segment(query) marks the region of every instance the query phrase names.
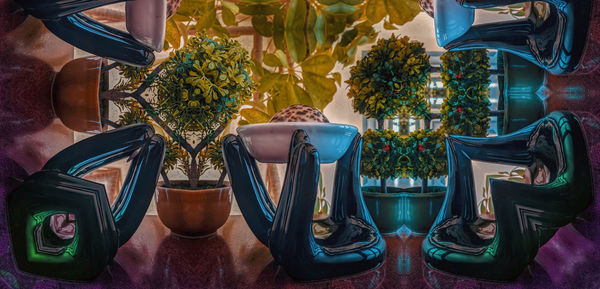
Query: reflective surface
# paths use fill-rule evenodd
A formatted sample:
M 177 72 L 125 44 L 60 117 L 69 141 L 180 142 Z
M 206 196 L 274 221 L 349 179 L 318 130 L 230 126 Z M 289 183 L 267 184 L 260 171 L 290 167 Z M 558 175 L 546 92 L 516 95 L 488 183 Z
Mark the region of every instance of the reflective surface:
M 477 48 L 485 48 L 496 49 L 516 54 L 524 58 L 554 74 L 567 74 L 581 69 L 580 63 L 584 49 L 593 8 L 594 0 L 580 0 L 576 1 L 560 0 L 550 0 L 549 11 L 544 14 L 534 9 L 526 19 L 476 25 L 463 35 L 447 43 L 444 48 L 451 50 L 461 50 Z M 492 6 L 500 6 L 522 2 L 517 0 L 480 1 L 456 0 L 467 7 L 476 8 L 484 8 Z M 438 40 L 439 44 L 445 42 Z
M 227 135 L 223 141 L 223 152 L 226 165 L 237 202 L 248 224 L 259 240 L 269 247 L 274 259 L 295 279 L 309 281 L 328 279 L 355 274 L 377 267 L 383 262 L 385 251 L 385 243 L 367 210 L 361 193 L 359 177 L 360 154 L 363 140 L 359 134 L 355 135 L 348 149 L 337 163 L 333 192 L 331 216 L 325 220 L 313 223 L 313 209 L 315 204 L 320 165 L 318 152 L 310 143 L 310 139 L 306 131 L 298 129 L 291 136 L 286 173 L 279 202 L 276 209 L 266 191 L 254 160 L 249 154 L 239 136 Z
M 33 274 L 69 280 L 90 280 L 97 276 L 115 254 L 119 246 L 127 242 L 136 230 L 146 211 L 154 190 L 164 154 L 164 139 L 155 134 L 151 126 L 143 124 L 130 126 L 93 136 L 77 143 L 63 150 L 50 159 L 41 170 L 26 178 L 21 185 L 9 194 L 6 200 L 7 204 L 8 220 L 15 259 L 20 270 Z M 98 167 L 125 157 L 131 157 L 132 162 L 121 192 L 111 207 L 103 185 L 79 178 Z
M 554 112 L 537 122 L 514 133 L 498 137 L 484 138 L 449 136 L 446 142 L 448 154 L 449 169 L 448 192 L 440 214 L 423 243 L 424 261 L 434 267 L 449 272 L 471 277 L 493 280 L 513 280 L 533 260 L 539 247 L 548 241 L 560 227 L 569 224 L 592 202 L 593 196 L 592 174 L 580 121 L 570 113 Z M 490 180 L 490 191 L 495 212 L 496 224 L 495 235 L 482 234 L 489 226 L 489 221 L 480 219 L 477 212 L 471 160 L 475 160 L 527 166 L 533 173 L 539 173 L 538 167 L 546 166 L 550 173 L 550 182 L 540 185 L 524 184 L 496 179 Z

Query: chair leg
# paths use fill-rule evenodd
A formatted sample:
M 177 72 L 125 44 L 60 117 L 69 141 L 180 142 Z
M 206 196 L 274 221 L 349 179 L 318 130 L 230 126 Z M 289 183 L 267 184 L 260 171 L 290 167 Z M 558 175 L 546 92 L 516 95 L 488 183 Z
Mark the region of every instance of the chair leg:
M 281 197 L 274 220 L 269 241 L 270 250 L 275 260 L 280 264 L 285 267 L 287 272 L 294 277 L 303 275 L 299 272 L 307 270 L 318 270 L 318 268 L 305 268 L 314 262 L 314 257 L 320 250 L 314 239 L 312 231 L 312 215 L 318 187 L 319 171 L 320 164 L 317 151 L 313 146 L 307 143 L 300 143 L 295 148 L 291 157 L 288 161 L 285 183 L 281 193 Z
M 237 136 L 229 134 L 223 139 L 222 146 L 225 164 L 230 178 L 232 189 L 243 215 L 251 230 L 262 243 L 268 246 L 269 242 L 269 234 L 275 214 L 276 208 L 269 196 L 255 161 L 249 154 L 245 148 L 241 139 Z

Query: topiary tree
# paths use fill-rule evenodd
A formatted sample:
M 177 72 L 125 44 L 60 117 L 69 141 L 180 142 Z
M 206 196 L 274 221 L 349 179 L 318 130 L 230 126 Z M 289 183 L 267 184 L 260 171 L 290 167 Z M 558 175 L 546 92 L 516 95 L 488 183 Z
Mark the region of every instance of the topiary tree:
M 447 174 L 448 170 L 446 155 L 445 136 L 443 130 L 440 129 L 436 130 L 423 129 L 411 132 L 405 142 L 406 145 L 405 152 L 407 160 L 406 167 L 406 171 L 414 178 L 420 178 L 422 181 L 421 192 L 424 193 L 428 191 L 428 179 L 441 177 Z
M 351 77 L 346 81 L 350 86 L 348 97 L 352 99 L 354 110 L 366 116 L 377 120 L 377 131 L 367 130 L 363 137 L 364 148 L 361 160 L 361 174 L 370 177 L 379 177 L 381 184 L 381 192 L 387 192 L 386 179 L 392 177 L 396 177 L 402 174 L 401 163 L 403 145 L 398 133 L 383 129 L 384 119 L 392 117 L 402 113 L 410 112 L 419 117 L 424 117 L 428 115 L 428 105 L 423 94 L 431 67 L 429 63 L 429 58 L 421 42 L 412 41 L 407 37 L 397 37 L 393 35 L 388 39 L 380 39 L 363 58 L 356 63 L 351 69 Z
M 485 137 L 489 126 L 490 103 L 489 98 L 489 60 L 486 49 L 471 50 L 451 52 L 447 52 L 442 55 L 441 76 L 443 84 L 447 88 L 448 94 L 442 105 L 441 112 L 442 127 L 449 134 Z
M 222 184 L 225 174 L 220 147 L 215 141 L 228 124 L 236 115 L 240 107 L 252 94 L 255 87 L 250 77 L 250 59 L 246 50 L 236 41 L 227 38 L 211 37 L 203 34 L 189 38 L 183 48 L 172 53 L 168 60 L 158 66 L 151 72 L 127 66 L 119 66 L 120 73 L 125 79 L 112 90 L 102 95 L 116 101 L 123 110 L 117 125 L 124 125 L 136 122 L 152 122 L 166 134 L 168 141 L 162 175 L 167 187 L 171 186 L 165 170 L 179 169 L 188 177 L 190 189 L 198 188 L 199 177 L 211 167 L 221 172 L 218 187 Z M 154 93 L 149 95 L 147 90 Z

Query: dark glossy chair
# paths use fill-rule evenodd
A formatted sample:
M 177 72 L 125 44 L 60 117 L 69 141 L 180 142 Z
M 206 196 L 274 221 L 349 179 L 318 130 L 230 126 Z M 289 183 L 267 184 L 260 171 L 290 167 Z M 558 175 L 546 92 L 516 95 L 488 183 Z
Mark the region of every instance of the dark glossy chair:
M 249 154 L 242 141 L 237 135 L 227 135 L 223 141 L 224 159 L 230 176 L 231 184 L 239 206 L 245 219 L 252 231 L 261 242 L 269 247 L 276 262 L 282 266 L 290 276 L 296 279 L 308 281 L 327 279 L 353 274 L 377 267 L 383 262 L 385 255 L 385 242 L 376 227 L 365 206 L 360 188 L 359 169 L 362 140 L 359 134 L 356 135 L 347 151 L 337 162 L 333 194 L 331 216 L 325 220 L 313 221 L 313 210 L 316 198 L 320 163 L 318 153 L 311 144 L 306 132 L 298 129 L 292 136 L 285 179 L 277 209 L 272 202 L 264 185 L 255 161 Z
M 546 15 L 540 15 L 536 9 L 532 9 L 532 13 L 525 19 L 475 25 L 471 27 L 465 32 L 465 25 L 473 22 L 474 9 L 508 5 L 523 2 L 518 0 L 437 0 L 435 13 L 438 44 L 449 50 L 465 50 L 479 48 L 496 49 L 512 53 L 524 58 L 554 74 L 568 74 L 577 70 L 585 47 L 592 8 L 592 0 L 546 0 L 549 10 Z M 444 27 L 461 21 L 465 23 L 454 27 Z M 451 1 L 456 1 L 459 5 L 449 5 Z M 448 31 L 443 34 L 438 31 Z
M 515 279 L 534 258 L 539 248 L 550 239 L 558 228 L 568 224 L 591 203 L 593 195 L 592 178 L 585 140 L 578 120 L 574 115 L 564 112 L 555 112 L 516 132 L 501 137 L 481 138 L 458 136 L 448 136 L 447 147 L 450 174 L 446 199 L 434 224 L 423 242 L 423 254 L 425 262 L 432 267 L 451 273 L 482 279 L 505 281 Z M 494 179 L 490 180 L 490 190 L 495 213 L 495 233 L 482 233 L 482 228 L 488 227 L 490 221 L 478 217 L 471 160 L 527 166 L 534 180 L 537 172 L 549 172 L 550 176 L 542 183 L 526 184 Z
M 7 198 L 8 218 L 14 255 L 18 268 L 27 273 L 68 280 L 90 280 L 96 277 L 116 254 L 118 248 L 129 240 L 137 229 L 145 214 L 153 195 L 164 155 L 165 141 L 160 135 L 156 135 L 150 125 L 142 124 L 127 127 L 96 135 L 81 141 L 63 150 L 48 161 L 42 170 L 31 175 L 15 190 L 11 192 Z M 86 174 L 98 167 L 129 156 L 131 164 L 119 195 L 111 206 L 103 185 L 81 178 Z
M 152 64 L 155 59 L 152 48 L 160 50 L 163 40 L 157 39 L 150 42 L 160 42 L 160 45 L 144 44 L 144 39 L 137 39 L 130 34 L 100 23 L 86 16 L 83 12 L 90 9 L 118 2 L 122 2 L 126 0 L 79 0 L 67 1 L 45 0 L 36 1 L 28 0 L 16 0 L 31 15 L 42 20 L 46 27 L 59 38 L 81 49 L 93 54 L 127 64 L 137 66 L 147 66 Z M 165 14 L 166 3 L 163 3 L 162 10 Z M 157 28 L 164 30 L 164 22 Z M 156 17 L 151 14 L 147 17 Z M 164 39 L 164 33 L 161 38 Z

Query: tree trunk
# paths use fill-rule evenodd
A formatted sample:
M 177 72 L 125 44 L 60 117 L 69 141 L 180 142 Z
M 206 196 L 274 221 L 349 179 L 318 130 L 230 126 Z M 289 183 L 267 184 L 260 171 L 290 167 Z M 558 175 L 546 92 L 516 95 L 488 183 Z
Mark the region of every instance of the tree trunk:
M 171 184 L 169 179 L 168 178 L 167 174 L 164 169 L 161 169 L 160 173 L 162 177 L 163 181 L 163 185 L 168 188 L 169 187 L 171 187 Z
M 381 193 L 387 193 L 387 188 L 386 179 L 385 177 L 381 177 L 380 180 L 380 189 Z M 377 129 L 382 130 L 384 127 L 384 120 L 382 119 L 378 119 L 377 122 Z
M 423 179 L 422 180 L 421 193 L 427 193 L 428 191 L 428 180 L 429 179 L 425 178 Z
M 386 178 L 382 177 L 381 179 L 380 177 L 380 189 L 381 193 L 387 193 L 387 189 Z
M 192 189 L 197 188 L 198 184 L 199 177 L 198 166 L 197 161 L 195 156 L 194 155 L 191 159 L 190 169 L 189 176 L 190 188 Z

